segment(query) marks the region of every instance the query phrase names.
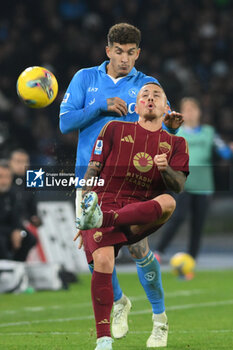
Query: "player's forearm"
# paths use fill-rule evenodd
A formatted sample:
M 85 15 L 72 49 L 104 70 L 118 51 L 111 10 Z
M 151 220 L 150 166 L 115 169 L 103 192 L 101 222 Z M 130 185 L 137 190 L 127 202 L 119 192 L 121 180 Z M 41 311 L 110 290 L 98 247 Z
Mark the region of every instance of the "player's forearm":
M 176 135 L 179 130 L 179 126 L 178 128 L 174 128 L 166 126 L 164 122 L 162 122 L 162 129 L 170 133 L 171 134 Z
M 60 124 L 59 122 L 61 132 L 64 134 L 68 133 L 75 130 L 81 129 L 85 127 L 92 122 L 94 118 L 95 118 L 101 114 L 102 110 L 107 109 L 107 105 L 106 101 L 102 100 L 97 102 L 99 103 L 94 103 L 91 105 L 82 109 L 76 110 L 78 109 L 63 110 L 61 107 L 60 118 Z
M 164 182 L 167 188 L 168 189 L 177 193 L 182 192 L 184 188 L 184 183 L 185 185 L 186 178 L 185 174 L 181 171 L 177 171 L 173 170 L 169 165 L 166 169 L 160 172 Z
M 93 178 L 99 177 L 100 173 L 102 169 L 102 164 L 99 162 L 95 161 L 91 161 L 88 165 L 88 168 L 86 172 L 84 177 L 85 181 L 85 184 L 87 184 L 82 187 L 82 197 L 84 197 L 86 193 L 87 193 L 92 190 L 92 186 L 88 186 L 87 183 L 88 183 L 87 181 L 92 179 Z M 91 184 L 91 181 L 90 182 Z

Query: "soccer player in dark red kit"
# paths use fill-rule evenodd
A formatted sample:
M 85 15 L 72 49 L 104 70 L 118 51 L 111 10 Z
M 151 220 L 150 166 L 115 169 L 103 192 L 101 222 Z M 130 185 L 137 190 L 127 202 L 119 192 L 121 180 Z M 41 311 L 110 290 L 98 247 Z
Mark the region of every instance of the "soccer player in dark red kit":
M 167 111 L 167 98 L 162 88 L 154 82 L 144 85 L 139 92 L 135 109 L 139 116 L 139 121 L 134 123 L 117 121 L 112 121 L 104 126 L 94 146 L 90 162 L 85 176 L 85 180 L 98 176 L 104 182 L 104 186 L 98 186 L 91 188 L 87 186 L 83 187 L 82 215 L 77 219 L 77 225 L 81 232 L 88 263 L 94 260 L 94 269 L 91 286 L 92 300 L 96 323 L 97 335 L 97 345 L 96 350 L 112 350 L 112 341 L 110 330 L 110 315 L 113 303 L 113 292 L 111 275 L 114 267 L 115 256 L 122 245 L 136 242 L 154 232 L 166 222 L 172 214 L 175 208 L 175 201 L 171 195 L 164 193 L 167 189 L 177 192 L 182 191 L 188 172 L 188 147 L 184 138 L 171 135 L 162 129 L 162 117 Z M 161 322 L 160 335 L 161 340 L 157 346 L 166 346 L 168 327 Z M 178 113 L 173 112 L 175 116 L 180 117 Z M 161 314 L 161 318 L 165 316 Z
M 112 26 L 109 30 L 107 37 L 106 53 L 109 59 L 98 66 L 79 70 L 74 76 L 68 88 L 61 105 L 60 122 L 60 128 L 63 134 L 74 130 L 79 133 L 76 164 L 76 176 L 83 180 L 94 144 L 101 130 L 108 121 L 115 120 L 134 122 L 138 120 L 138 115 L 135 111 L 135 107 L 137 95 L 142 86 L 148 82 L 159 82 L 155 78 L 136 70 L 135 65 L 140 53 L 140 47 L 141 33 L 139 29 L 127 23 L 119 23 Z M 152 308 L 152 331 L 146 342 L 147 347 L 154 347 L 157 343 L 157 329 L 160 325 L 161 318 L 159 315 L 165 311 L 164 295 L 162 285 L 157 283 L 160 272 L 160 264 L 150 249 L 147 238 L 128 246 L 128 250 L 136 265 L 138 277 Z M 112 276 L 114 299 L 112 325 L 112 334 L 114 338 L 119 339 L 125 336 L 128 331 L 128 317 L 131 307 L 131 301 L 123 292 L 118 281 L 115 266 Z M 182 118 L 173 118 L 172 114 L 167 114 L 163 121 L 163 128 L 174 135 L 182 123 Z M 77 188 L 76 195 L 76 217 L 80 217 L 80 204 L 82 200 L 81 188 Z M 93 272 L 93 263 L 88 265 L 91 272 Z M 163 324 L 168 321 L 164 316 Z

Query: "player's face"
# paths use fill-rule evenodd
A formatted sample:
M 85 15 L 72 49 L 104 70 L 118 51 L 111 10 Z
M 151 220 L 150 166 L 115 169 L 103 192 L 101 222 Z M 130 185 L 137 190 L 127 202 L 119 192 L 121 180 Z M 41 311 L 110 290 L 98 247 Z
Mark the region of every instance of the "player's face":
M 167 112 L 167 101 L 166 96 L 163 90 L 158 86 L 154 84 L 149 84 L 145 86 L 139 91 L 139 93 L 137 98 L 137 102 L 135 110 L 140 116 L 141 117 L 147 119 L 155 119 L 159 118 L 163 116 L 163 114 Z
M 106 53 L 108 57 L 110 60 L 110 62 L 107 68 L 107 73 L 110 75 L 114 78 L 116 78 L 125 76 L 131 71 L 135 64 L 135 62 L 139 56 L 140 50 L 136 45 L 137 44 L 126 44 L 122 45 L 118 43 L 113 43 L 113 45 L 111 46 L 107 46 L 106 49 Z
M 0 167 L 0 193 L 2 193 L 6 192 L 10 189 L 12 182 L 12 175 L 10 169 L 2 167 Z
M 184 102 L 183 102 L 181 106 L 181 113 L 183 116 L 184 122 L 187 126 L 194 127 L 198 126 L 200 121 L 201 112 L 199 107 L 194 101 L 188 100 Z

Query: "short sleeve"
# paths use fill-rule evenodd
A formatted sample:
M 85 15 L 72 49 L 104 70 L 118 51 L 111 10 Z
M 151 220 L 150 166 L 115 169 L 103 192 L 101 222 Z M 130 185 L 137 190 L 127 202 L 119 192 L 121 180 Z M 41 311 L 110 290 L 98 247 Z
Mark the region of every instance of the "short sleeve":
M 170 159 L 169 165 L 171 166 L 173 170 L 180 171 L 184 172 L 187 176 L 189 173 L 189 155 L 188 144 L 186 140 L 182 137 L 175 137 L 175 141 L 173 150 L 172 155 Z
M 91 156 L 90 161 L 97 161 L 101 163 L 101 164 L 105 164 L 105 162 L 107 158 L 111 151 L 114 127 L 114 122 L 110 121 L 112 122 L 107 123 L 102 129 L 94 145 Z

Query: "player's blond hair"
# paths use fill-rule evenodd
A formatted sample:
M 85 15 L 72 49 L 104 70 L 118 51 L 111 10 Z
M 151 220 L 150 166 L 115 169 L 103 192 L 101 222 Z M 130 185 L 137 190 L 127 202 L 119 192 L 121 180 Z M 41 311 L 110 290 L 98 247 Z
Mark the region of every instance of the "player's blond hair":
M 152 85 L 150 84 L 158 86 L 163 92 L 165 96 L 167 102 L 167 97 L 165 92 L 162 86 L 154 81 L 150 81 L 152 82 L 148 82 L 143 85 L 139 91 L 140 92 L 142 88 L 148 85 Z M 138 98 L 139 92 L 137 96 L 137 100 L 138 102 Z

